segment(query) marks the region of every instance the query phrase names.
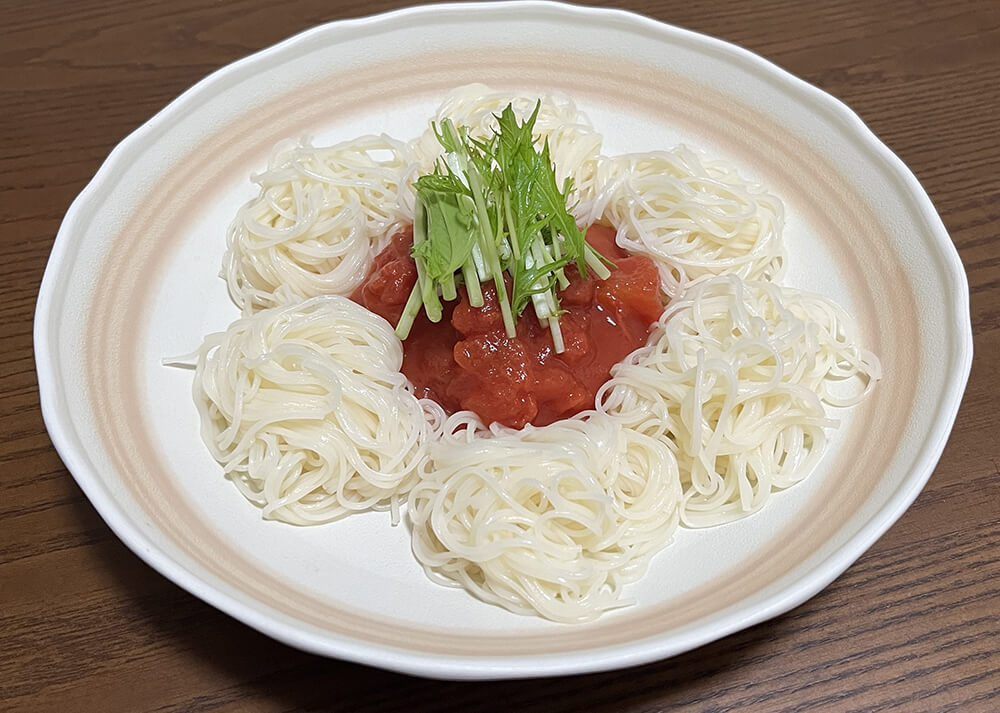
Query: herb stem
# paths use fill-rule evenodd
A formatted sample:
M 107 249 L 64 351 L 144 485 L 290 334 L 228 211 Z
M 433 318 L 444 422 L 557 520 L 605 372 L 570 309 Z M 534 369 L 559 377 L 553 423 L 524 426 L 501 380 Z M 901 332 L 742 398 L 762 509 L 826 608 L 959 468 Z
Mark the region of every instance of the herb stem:
M 398 323 L 394 331 L 400 340 L 404 340 L 408 337 L 415 319 L 419 313 L 422 300 L 422 292 L 420 288 L 419 282 L 415 282 Z
M 483 185 L 477 168 L 461 156 L 475 204 L 480 230 L 480 248 L 491 276 L 495 285 L 507 336 L 513 338 L 516 334 L 516 325 L 513 316 L 504 278 L 504 273 L 498 253 L 492 225 L 483 192 Z
M 471 257 L 479 280 L 486 280 L 490 279 L 490 273 L 487 267 L 485 259 L 479 245 L 478 237 L 473 246 Z
M 548 325 L 553 341 L 554 349 L 556 353 L 563 353 L 565 350 L 565 346 L 558 318 L 554 316 L 548 319 Z
M 559 285 L 560 289 L 566 289 L 570 283 L 565 274 L 564 267 L 560 267 L 555 270 L 556 279 Z M 558 236 L 553 236 L 552 243 L 553 254 L 556 260 L 560 259 L 563 255 L 561 242 Z
M 511 206 L 510 192 L 505 192 L 504 199 L 505 216 L 508 228 L 509 238 L 514 260 L 516 261 L 520 260 L 520 249 L 519 236 L 514 224 L 514 215 Z
M 457 289 L 454 277 L 454 273 L 447 274 L 440 280 L 441 290 L 441 297 L 448 302 L 457 299 Z
M 484 301 L 476 264 L 471 256 L 461 267 L 469 302 L 472 307 L 483 307 Z
M 599 279 L 607 279 L 611 273 L 601 256 L 588 244 L 586 244 L 585 257 L 587 266 L 593 269 Z
M 426 273 L 426 267 L 421 257 L 415 257 L 415 263 L 417 274 L 417 282 L 427 315 L 431 322 L 439 322 L 443 313 L 434 282 Z M 413 231 L 413 243 L 415 247 L 426 239 L 427 225 L 427 218 L 426 207 L 419 196 L 415 203 L 415 207 Z
M 480 245 L 491 276 L 495 284 L 496 291 L 507 336 L 511 338 L 516 337 L 516 326 L 513 316 L 502 269 L 496 247 L 487 236 L 480 236 Z

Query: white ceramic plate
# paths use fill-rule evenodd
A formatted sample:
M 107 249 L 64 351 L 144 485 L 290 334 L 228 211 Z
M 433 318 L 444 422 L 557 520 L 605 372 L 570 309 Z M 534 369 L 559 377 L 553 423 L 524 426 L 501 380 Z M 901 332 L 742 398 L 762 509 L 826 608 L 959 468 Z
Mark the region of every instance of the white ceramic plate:
M 533 2 L 428 6 L 319 27 L 218 71 L 182 95 L 119 145 L 69 210 L 53 248 L 36 309 L 35 343 L 44 418 L 56 447 L 90 500 L 122 540 L 150 565 L 207 602 L 277 639 L 306 650 L 411 673 L 447 678 L 494 678 L 594 671 L 641 663 L 681 652 L 786 611 L 813 595 L 844 570 L 900 516 L 928 479 L 949 433 L 970 368 L 971 338 L 965 273 L 938 216 L 911 172 L 841 103 L 743 49 L 625 12 Z M 674 544 L 654 559 L 648 576 L 628 590 L 637 603 L 587 626 L 568 626 L 514 615 L 428 581 L 410 554 L 406 527 L 391 528 L 387 514 L 368 514 L 307 530 L 264 521 L 225 479 L 200 442 L 188 372 L 160 367 L 160 357 L 187 352 L 238 315 L 217 276 L 227 225 L 239 205 L 254 193 L 248 178 L 278 139 L 310 132 L 319 144 L 380 130 L 405 139 L 416 135 L 446 90 L 473 81 L 526 90 L 559 89 L 574 97 L 606 137 L 605 152 L 649 150 L 684 141 L 734 162 L 783 198 L 788 212 L 789 284 L 808 287 L 838 300 L 858 317 L 867 343 L 881 356 L 886 375 L 873 396 L 847 416 L 821 466 L 806 482 L 776 496 L 764 511 L 740 522 L 706 531 L 680 531 Z

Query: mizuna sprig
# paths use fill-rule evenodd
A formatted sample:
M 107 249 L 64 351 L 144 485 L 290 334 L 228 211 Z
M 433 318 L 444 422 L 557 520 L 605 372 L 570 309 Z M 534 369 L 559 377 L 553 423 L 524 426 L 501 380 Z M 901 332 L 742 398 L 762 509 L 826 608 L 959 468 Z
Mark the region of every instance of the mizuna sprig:
M 441 300 L 457 300 L 457 284 L 464 284 L 472 307 L 483 306 L 482 282 L 494 282 L 507 336 L 516 336 L 516 321 L 530 302 L 540 323 L 550 328 L 556 353 L 565 350 L 559 325 L 560 307 L 556 289 L 569 285 L 564 268 L 572 262 L 584 278 L 590 268 L 600 280 L 608 277 L 610 262 L 592 250 L 565 203 L 573 185 L 569 179 L 559 188 L 547 141 L 538 144 L 532 133 L 541 102 L 527 120 L 520 124 L 510 104 L 497 117 L 497 129 L 486 139 L 472 137 L 468 128 L 446 120 L 433 127 L 444 152 L 432 173 L 417 178 L 413 255 L 419 275 L 395 332 L 405 340 L 421 307 L 433 323 L 442 319 Z

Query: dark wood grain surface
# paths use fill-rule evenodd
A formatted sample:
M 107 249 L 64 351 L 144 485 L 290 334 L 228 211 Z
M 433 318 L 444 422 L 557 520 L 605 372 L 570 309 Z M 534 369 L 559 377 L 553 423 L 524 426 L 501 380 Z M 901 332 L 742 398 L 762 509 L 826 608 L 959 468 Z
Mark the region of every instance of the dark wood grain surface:
M 18 711 L 570 711 L 979 712 L 1000 711 L 1000 411 L 996 405 L 1000 361 L 1000 4 L 994 1 L 809 3 L 789 0 L 726 3 L 637 0 L 620 5 L 748 47 L 847 102 L 916 173 L 943 217 L 968 271 L 977 357 L 954 432 L 928 487 L 896 525 L 832 586 L 790 613 L 671 660 L 619 672 L 525 682 L 445 683 L 417 679 L 305 654 L 271 641 L 197 600 L 144 565 L 116 539 L 78 489 L 47 438 L 39 408 L 31 335 L 35 294 L 62 215 L 114 145 L 191 84 L 226 63 L 321 22 L 391 9 L 399 2 L 147 0 L 7 1 L 0 3 L 0 651 L 0 709 Z

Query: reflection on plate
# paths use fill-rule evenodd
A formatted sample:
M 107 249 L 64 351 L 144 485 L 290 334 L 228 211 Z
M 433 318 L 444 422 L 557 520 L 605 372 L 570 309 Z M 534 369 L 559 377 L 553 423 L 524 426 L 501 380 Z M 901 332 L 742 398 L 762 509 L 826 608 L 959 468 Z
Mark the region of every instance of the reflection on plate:
M 221 70 L 188 91 L 119 146 L 69 211 L 57 239 L 39 297 L 35 338 L 44 415 L 55 445 L 89 498 L 118 535 L 151 565 L 194 594 L 277 639 L 310 651 L 423 675 L 454 678 L 533 676 L 615 668 L 676 654 L 787 610 L 808 598 L 839 574 L 901 515 L 932 471 L 954 418 L 972 358 L 965 275 L 945 230 L 912 174 L 843 105 L 746 51 L 624 12 L 529 2 L 425 7 L 320 27 Z M 679 531 L 675 544 L 654 559 L 648 576 L 628 590 L 636 605 L 578 627 L 519 617 L 428 581 L 410 554 L 407 528 L 389 528 L 387 513 L 369 513 L 319 528 L 299 529 L 263 520 L 222 477 L 200 441 L 188 373 L 163 371 L 159 358 L 185 352 L 238 315 L 217 275 L 228 221 L 255 190 L 245 177 L 260 168 L 277 139 L 308 133 L 320 144 L 375 131 L 409 139 L 448 88 L 474 81 L 527 90 L 558 89 L 574 97 L 604 135 L 608 152 L 650 150 L 687 142 L 730 160 L 785 200 L 789 267 L 785 282 L 830 296 L 856 315 L 866 342 L 881 358 L 885 377 L 872 396 L 846 418 L 818 469 L 807 481 L 774 497 L 765 514 L 699 533 Z

